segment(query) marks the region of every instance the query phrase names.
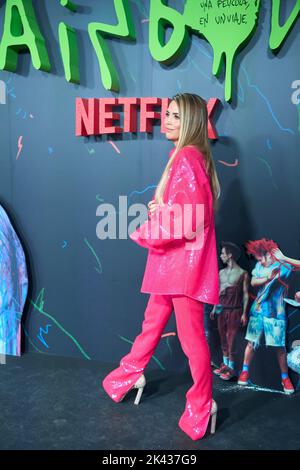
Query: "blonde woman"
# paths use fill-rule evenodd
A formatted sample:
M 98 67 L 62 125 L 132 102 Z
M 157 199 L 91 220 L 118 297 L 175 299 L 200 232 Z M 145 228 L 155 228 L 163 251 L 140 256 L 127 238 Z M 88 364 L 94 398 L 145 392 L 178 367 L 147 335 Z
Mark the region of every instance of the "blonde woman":
M 136 338 L 129 353 L 121 359 L 119 366 L 107 375 L 101 384 L 114 402 L 120 402 L 131 388 L 138 389 L 134 404 L 138 404 L 146 381 L 143 373 L 154 352 L 166 325 L 174 309 L 179 340 L 189 363 L 193 384 L 186 394 L 186 405 L 178 425 L 193 440 L 201 439 L 205 434 L 211 416 L 211 433 L 215 431 L 217 406 L 212 397 L 212 375 L 209 350 L 204 331 L 204 303 L 219 304 L 219 281 L 214 219 L 214 212 L 220 192 L 219 184 L 209 144 L 207 126 L 208 117 L 206 103 L 199 95 L 184 93 L 172 97 L 165 116 L 166 138 L 174 143 L 174 147 L 169 154 L 169 159 L 156 190 L 154 199 L 148 203 L 150 218 L 130 235 L 131 239 L 148 250 L 148 257 L 141 292 L 150 293 L 141 332 Z M 186 226 L 188 215 L 190 223 Z

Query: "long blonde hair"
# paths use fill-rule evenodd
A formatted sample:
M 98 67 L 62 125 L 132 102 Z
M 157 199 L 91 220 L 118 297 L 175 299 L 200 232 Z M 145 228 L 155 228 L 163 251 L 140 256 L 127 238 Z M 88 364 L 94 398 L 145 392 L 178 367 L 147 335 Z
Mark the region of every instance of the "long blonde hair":
M 169 170 L 179 150 L 188 145 L 194 145 L 201 151 L 205 158 L 206 164 L 206 170 L 209 177 L 213 197 L 214 209 L 217 210 L 217 202 L 220 195 L 220 186 L 217 175 L 214 162 L 210 148 L 207 125 L 208 120 L 207 105 L 204 99 L 195 94 L 185 93 L 177 94 L 172 97 L 171 101 L 175 101 L 178 107 L 181 123 L 178 143 L 176 148 L 169 160 L 162 174 L 155 193 L 155 199 L 159 205 L 163 205 L 163 196 L 166 186 Z

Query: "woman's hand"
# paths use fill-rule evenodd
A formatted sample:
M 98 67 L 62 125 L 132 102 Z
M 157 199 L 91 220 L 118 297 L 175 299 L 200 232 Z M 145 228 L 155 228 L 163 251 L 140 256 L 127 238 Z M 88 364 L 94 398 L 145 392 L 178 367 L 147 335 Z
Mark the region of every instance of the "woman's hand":
M 157 205 L 154 198 L 153 200 L 152 200 L 148 203 L 148 207 L 151 215 L 153 215 L 153 214 L 156 210 L 158 206 L 158 203 Z

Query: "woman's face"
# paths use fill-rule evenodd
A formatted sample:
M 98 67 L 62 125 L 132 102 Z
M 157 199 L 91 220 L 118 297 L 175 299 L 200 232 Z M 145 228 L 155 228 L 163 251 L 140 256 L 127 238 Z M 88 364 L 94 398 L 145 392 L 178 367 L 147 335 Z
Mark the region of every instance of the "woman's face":
M 164 122 L 166 129 L 166 138 L 169 140 L 173 141 L 174 145 L 176 146 L 178 142 L 179 138 L 180 125 L 181 125 L 180 117 L 178 107 L 175 101 L 171 101 L 166 112 L 166 114 Z

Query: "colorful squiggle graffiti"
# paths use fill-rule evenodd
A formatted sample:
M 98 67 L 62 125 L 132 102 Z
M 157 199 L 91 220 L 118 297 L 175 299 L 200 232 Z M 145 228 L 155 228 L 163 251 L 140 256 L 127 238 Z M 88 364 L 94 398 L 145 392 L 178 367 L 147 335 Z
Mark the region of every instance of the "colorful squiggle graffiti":
M 0 354 L 6 354 L 20 356 L 20 349 L 21 319 L 27 295 L 28 287 L 28 280 L 25 256 L 24 252 L 18 237 L 3 207 L 0 204 L 0 307 Z
M 44 293 L 45 289 L 43 288 L 40 292 L 35 301 L 35 302 L 31 300 L 31 303 L 38 312 L 44 316 L 52 321 L 54 325 L 58 327 L 65 335 L 71 339 L 71 340 L 76 346 L 84 357 L 89 360 L 91 359 L 87 353 L 84 350 L 77 340 L 51 315 L 48 313 L 44 311 Z M 37 348 L 35 346 L 31 339 L 30 343 L 34 345 L 35 349 Z M 48 333 L 48 328 L 47 330 L 47 335 Z M 29 335 L 27 334 L 27 335 L 29 339 Z M 41 334 L 41 330 L 40 328 L 40 332 Z

